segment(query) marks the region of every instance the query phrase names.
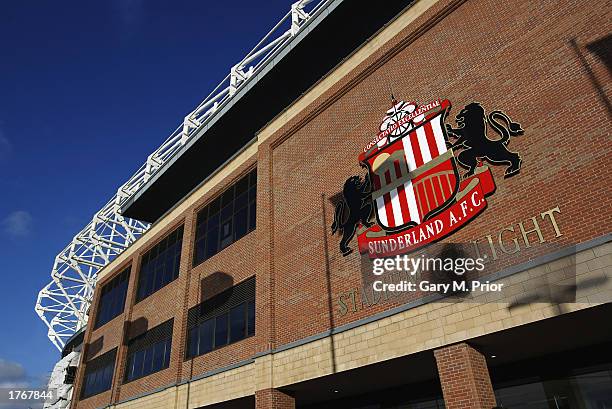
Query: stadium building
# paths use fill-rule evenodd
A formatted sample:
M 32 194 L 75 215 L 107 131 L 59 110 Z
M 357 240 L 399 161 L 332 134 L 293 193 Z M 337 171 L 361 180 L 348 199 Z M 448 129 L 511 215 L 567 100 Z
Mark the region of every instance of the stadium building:
M 56 378 L 74 385 L 63 404 L 75 408 L 246 408 L 271 409 L 318 408 L 493 409 L 597 409 L 612 408 L 612 217 L 610 125 L 611 117 L 610 4 L 604 1 L 399 0 L 386 2 L 327 0 L 297 2 L 273 33 L 229 73 L 226 83 L 185 119 L 185 123 L 97 215 L 84 233 L 113 222 L 123 228 L 108 234 L 88 233 L 59 256 L 53 271 L 55 286 L 79 265 L 83 292 L 66 294 L 50 286 L 42 290 L 37 308 L 66 359 Z M 416 277 L 402 270 L 372 274 L 377 259 L 450 253 L 475 254 L 484 261 L 485 270 L 462 278 L 482 285 L 444 292 L 445 277 L 433 275 L 409 291 L 403 285 Z M 62 316 L 44 301 L 66 295 Z M 103 248 L 88 260 L 82 253 Z

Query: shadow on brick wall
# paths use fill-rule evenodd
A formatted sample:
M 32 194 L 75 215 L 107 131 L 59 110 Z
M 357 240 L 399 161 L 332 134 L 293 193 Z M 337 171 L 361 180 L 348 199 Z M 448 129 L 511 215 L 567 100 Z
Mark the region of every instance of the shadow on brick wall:
M 217 271 L 201 279 L 200 284 L 200 301 L 204 301 L 213 297 L 218 294 L 223 293 L 221 296 L 225 300 L 218 300 L 223 303 L 232 293 L 231 291 L 223 292 L 233 287 L 234 283 L 233 277 L 221 271 Z
M 148 330 L 148 321 L 145 317 L 141 317 L 133 321 L 126 321 L 124 324 L 124 332 L 123 330 L 124 335 L 123 344 L 127 345 L 129 340 L 134 338 L 144 333 Z
M 104 336 L 101 336 L 85 345 L 85 354 L 88 360 L 95 356 L 103 349 L 104 343 Z

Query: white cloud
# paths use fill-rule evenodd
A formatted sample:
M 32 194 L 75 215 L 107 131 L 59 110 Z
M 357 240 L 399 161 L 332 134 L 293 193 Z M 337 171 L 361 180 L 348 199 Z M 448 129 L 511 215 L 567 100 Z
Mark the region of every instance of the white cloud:
M 1 226 L 4 232 L 13 237 L 25 237 L 29 235 L 31 231 L 33 219 L 29 212 L 22 210 L 18 210 L 11 213 L 5 218 L 0 222 L 0 226 Z
M 0 358 L 0 387 L 14 387 L 13 385 L 21 384 L 26 383 L 26 375 L 25 370 L 21 364 L 15 362 L 11 362 Z
M 6 389 L 37 389 L 41 388 L 37 383 L 35 377 L 28 376 L 25 370 L 21 364 L 0 358 L 0 388 L 5 389 L 0 395 L 0 409 L 42 409 L 44 403 L 40 400 L 10 400 Z
M 0 388 L 14 389 L 27 388 L 30 386 L 30 383 L 26 381 L 22 381 L 24 382 L 0 382 Z

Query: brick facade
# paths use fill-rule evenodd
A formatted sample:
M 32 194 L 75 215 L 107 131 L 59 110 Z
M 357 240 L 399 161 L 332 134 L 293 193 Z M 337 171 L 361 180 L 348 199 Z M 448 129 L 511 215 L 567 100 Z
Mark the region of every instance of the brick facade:
M 125 312 L 97 329 L 86 329 L 84 359 L 78 371 L 73 407 L 90 409 L 121 403 L 121 407 L 135 405 L 133 398 L 153 391 L 178 407 L 197 407 L 254 394 L 257 408 L 295 408 L 294 399 L 274 388 L 434 348 L 447 408 L 489 408 L 495 403 L 484 357 L 466 343 L 443 347 L 476 336 L 554 316 L 549 306 L 534 306 L 510 314 L 503 302 L 455 305 L 428 304 L 365 326 L 270 355 L 271 351 L 390 310 L 423 297 L 419 293 L 401 298 L 384 294 L 376 302 L 362 290 L 362 261 L 357 251 L 344 258 L 338 250 L 339 237 L 329 234 L 335 203 L 346 178 L 364 174 L 356 157 L 373 135 L 390 103 L 389 87 L 398 98 L 425 102 L 444 97 L 454 103 L 448 123 L 465 104 L 479 100 L 487 110 L 502 109 L 523 126 L 525 135 L 511 139 L 509 147 L 521 154 L 524 163 L 520 174 L 504 180 L 503 167 L 492 167 L 497 187 L 483 213 L 444 242 L 476 243 L 482 252 L 493 256 L 489 242 L 494 243 L 499 270 L 533 260 L 540 256 L 610 234 L 612 223 L 612 196 L 609 191 L 610 167 L 602 166 L 611 159 L 608 127 L 597 124 L 608 116 L 599 92 L 610 95 L 612 83 L 603 63 L 585 47 L 606 34 L 606 3 L 568 0 L 557 2 L 495 2 L 491 0 L 419 0 L 259 133 L 258 142 L 236 157 L 223 171 L 195 191 L 101 273 L 97 289 L 132 264 Z M 193 359 L 185 359 L 188 310 L 203 300 L 256 275 L 256 335 Z M 192 263 L 197 212 L 214 197 L 257 165 L 257 229 L 197 266 Z M 135 381 L 124 383 L 127 342 L 136 327 L 151 328 L 174 317 L 171 367 Z M 181 224 L 184 228 L 180 273 L 176 280 L 140 302 L 134 303 L 141 255 Z M 112 390 L 79 401 L 86 361 L 117 347 L 118 351 Z M 578 277 L 611 277 L 610 244 L 583 252 L 575 262 Z M 507 278 L 513 297 L 533 287 L 535 270 L 567 279 L 555 263 Z M 608 288 L 578 293 L 576 310 L 612 300 Z M 603 90 L 595 89 L 569 42 L 575 40 Z M 96 291 L 89 318 L 95 317 L 100 293 Z M 505 247 L 520 246 L 515 255 L 501 249 Z M 462 392 L 473 406 L 462 406 Z
M 295 409 L 295 402 L 294 398 L 287 394 L 279 390 L 275 389 L 266 389 L 255 392 L 255 396 L 256 402 L 255 409 Z
M 465 342 L 439 349 L 434 351 L 445 403 L 446 409 L 491 409 L 495 404 L 495 399 L 485 356 Z

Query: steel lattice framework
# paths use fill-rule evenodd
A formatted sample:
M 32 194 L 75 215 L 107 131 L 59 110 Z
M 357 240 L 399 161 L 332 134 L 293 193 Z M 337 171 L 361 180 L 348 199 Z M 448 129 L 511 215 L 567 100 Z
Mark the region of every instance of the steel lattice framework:
M 198 129 L 207 124 L 219 110 L 227 104 L 242 86 L 268 62 L 274 59 L 311 18 L 319 13 L 330 0 L 302 0 L 294 3 L 289 11 L 240 62 L 232 67 L 229 73 L 195 110 L 188 114 L 181 125 L 168 137 L 158 149 L 148 156 L 147 160 L 129 180 L 121 186 L 112 198 L 56 257 L 51 274 L 52 281 L 40 290 L 34 310 L 48 327 L 48 338 L 61 351 L 67 341 L 74 333 L 87 324 L 89 307 L 93 296 L 98 271 L 120 254 L 149 228 L 150 224 L 123 217 L 120 211 L 122 205 L 131 199 L 162 166 L 181 150 Z

